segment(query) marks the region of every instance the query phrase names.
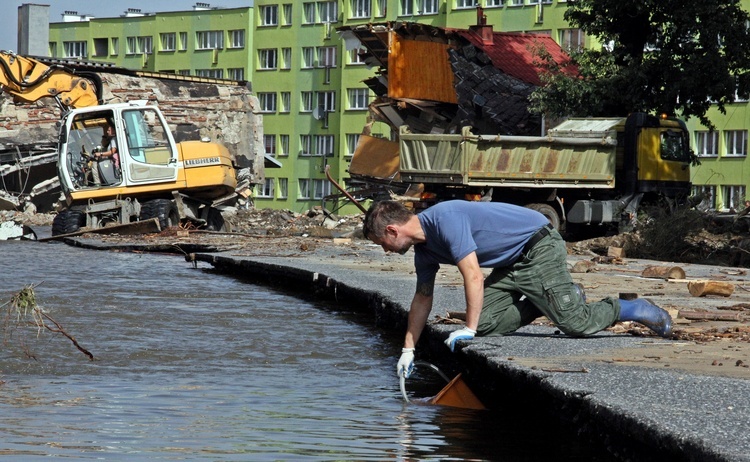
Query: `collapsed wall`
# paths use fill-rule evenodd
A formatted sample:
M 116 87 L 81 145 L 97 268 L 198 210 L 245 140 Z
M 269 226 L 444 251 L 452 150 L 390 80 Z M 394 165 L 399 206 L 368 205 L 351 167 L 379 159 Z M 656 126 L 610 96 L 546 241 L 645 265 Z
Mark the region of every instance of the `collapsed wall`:
M 236 82 L 167 76 L 163 74 L 139 75 L 119 69 L 96 71 L 102 80 L 104 103 L 117 103 L 138 100 L 147 100 L 158 105 L 166 117 L 176 141 L 196 140 L 206 137 L 227 147 L 235 161 L 241 188 L 264 182 L 264 153 L 262 120 L 257 99 L 246 85 Z M 58 133 L 57 123 L 62 113 L 52 98 L 47 98 L 31 104 L 17 103 L 8 94 L 0 93 L 0 177 L 0 189 L 13 196 L 23 197 L 30 194 L 34 186 L 57 175 L 54 161 L 38 162 L 48 153 L 54 152 Z M 33 197 L 34 202 L 47 202 L 38 197 Z M 45 191 L 45 195 L 51 195 L 53 191 Z

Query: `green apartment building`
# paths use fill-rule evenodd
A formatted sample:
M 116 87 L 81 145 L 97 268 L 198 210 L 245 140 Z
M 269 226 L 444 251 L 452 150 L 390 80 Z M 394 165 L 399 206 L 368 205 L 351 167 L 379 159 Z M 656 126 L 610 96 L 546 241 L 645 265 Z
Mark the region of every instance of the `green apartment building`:
M 289 209 L 299 213 L 321 204 L 322 197 L 337 192 L 326 178 L 325 167 L 338 182 L 345 186 L 348 166 L 368 116 L 367 106 L 374 96 L 363 82 L 376 72 L 358 57 L 357 50 L 348 50 L 336 31 L 336 27 L 393 21 L 409 21 L 450 28 L 467 28 L 478 23 L 478 6 L 495 31 L 550 34 L 563 48 L 597 46 L 579 30 L 570 28 L 563 18 L 567 3 L 560 0 L 334 0 L 328 1 L 256 0 L 253 7 L 224 9 L 197 2 L 189 11 L 146 13 L 132 9 L 114 18 L 90 18 L 70 12 L 63 21 L 50 24 L 50 54 L 54 57 L 79 57 L 136 69 L 251 81 L 263 115 L 266 152 L 277 159 L 282 167 L 267 170 L 265 183 L 256 187 L 255 204 L 258 208 Z M 691 169 L 695 189 L 709 195 L 706 206 L 720 210 L 735 208 L 744 201 L 750 178 L 750 165 L 747 161 L 747 129 L 750 125 L 750 115 L 746 101 L 728 106 L 726 116 L 713 109 L 709 116 L 719 130 L 710 133 L 695 120 L 688 121 L 702 165 Z M 371 128 L 371 135 L 392 138 L 389 127 L 375 123 Z M 339 213 L 355 213 L 359 210 L 349 204 Z

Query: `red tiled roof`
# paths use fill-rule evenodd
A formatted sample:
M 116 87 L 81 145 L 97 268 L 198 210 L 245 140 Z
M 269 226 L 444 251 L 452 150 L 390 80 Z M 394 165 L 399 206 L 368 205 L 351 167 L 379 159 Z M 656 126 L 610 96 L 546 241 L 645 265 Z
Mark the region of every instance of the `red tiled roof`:
M 454 29 L 456 34 L 468 40 L 475 46 L 485 52 L 491 60 L 494 66 L 509 75 L 531 84 L 541 85 L 540 76 L 542 68 L 534 64 L 541 60 L 533 54 L 535 49 L 540 46 L 546 49 L 556 63 L 561 64 L 569 61 L 569 57 L 555 41 L 549 35 L 521 33 L 492 32 L 493 44 L 485 44 L 476 31 Z

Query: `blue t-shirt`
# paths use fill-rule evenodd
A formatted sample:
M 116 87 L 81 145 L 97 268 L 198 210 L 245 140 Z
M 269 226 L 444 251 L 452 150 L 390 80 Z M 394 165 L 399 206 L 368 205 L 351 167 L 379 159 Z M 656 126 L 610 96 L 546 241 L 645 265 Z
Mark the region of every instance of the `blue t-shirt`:
M 475 250 L 480 267 L 493 268 L 508 266 L 517 260 L 521 253 L 525 244 L 532 235 L 548 222 L 547 218 L 539 212 L 523 207 L 499 202 L 472 202 L 456 200 L 439 203 L 417 215 L 427 242 L 415 245 L 415 267 L 419 283 L 431 281 L 438 270 L 440 264 L 455 264 Z

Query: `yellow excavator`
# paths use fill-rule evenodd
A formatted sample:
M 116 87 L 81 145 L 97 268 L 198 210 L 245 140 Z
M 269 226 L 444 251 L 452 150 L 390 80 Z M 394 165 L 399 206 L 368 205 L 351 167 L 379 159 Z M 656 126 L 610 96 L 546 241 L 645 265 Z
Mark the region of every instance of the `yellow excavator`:
M 34 102 L 44 98 L 54 98 L 62 110 L 57 146 L 58 156 L 57 166 L 60 186 L 65 196 L 67 207 L 58 213 L 53 222 L 52 235 L 74 233 L 82 227 L 98 228 L 110 224 L 124 224 L 156 218 L 162 228 L 178 225 L 184 219 L 211 230 L 225 230 L 223 217 L 214 204 L 231 200 L 237 184 L 231 155 L 224 145 L 204 141 L 188 141 L 176 143 L 165 119 L 158 107 L 143 101 L 113 104 L 101 104 L 101 79 L 93 72 L 82 73 L 58 64 L 47 65 L 31 57 L 20 56 L 11 52 L 0 51 L 0 87 L 22 102 Z

